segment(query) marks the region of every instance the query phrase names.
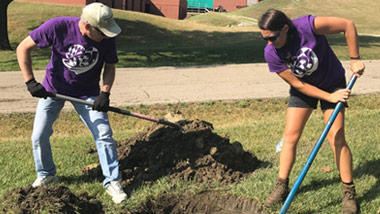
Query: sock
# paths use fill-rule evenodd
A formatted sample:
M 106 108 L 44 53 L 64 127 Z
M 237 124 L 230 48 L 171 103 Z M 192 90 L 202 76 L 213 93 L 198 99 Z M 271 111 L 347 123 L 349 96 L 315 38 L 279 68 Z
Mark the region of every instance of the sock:
M 343 184 L 347 186 L 350 186 L 354 184 L 353 181 L 352 181 L 348 183 L 346 183 L 342 181 Z

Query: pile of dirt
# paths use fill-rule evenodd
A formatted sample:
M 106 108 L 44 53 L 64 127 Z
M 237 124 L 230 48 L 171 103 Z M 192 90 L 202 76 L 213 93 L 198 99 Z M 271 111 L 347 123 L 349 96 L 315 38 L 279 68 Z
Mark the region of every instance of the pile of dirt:
M 78 213 L 85 214 L 104 213 L 103 210 L 102 204 L 94 198 L 87 195 L 87 193 L 83 193 L 76 195 L 70 191 L 67 187 L 60 185 L 51 185 L 43 187 L 33 188 L 29 185 L 24 188 L 15 188 L 5 193 L 3 198 L 0 202 L 0 213 L 21 213 L 25 214 L 44 213 Z
M 177 123 L 184 128 L 181 130 L 158 124 L 153 125 L 141 133 L 137 134 L 126 140 L 117 142 L 120 164 L 123 180 L 123 186 L 129 189 L 147 182 L 151 182 L 168 175 L 173 179 L 193 180 L 200 183 L 217 182 L 221 184 L 229 184 L 247 178 L 258 167 L 261 162 L 249 152 L 245 151 L 239 142 L 230 143 L 228 138 L 220 136 L 213 132 L 213 127 L 210 123 L 198 120 L 190 121 L 182 120 Z M 102 204 L 94 198 L 90 197 L 85 193 L 78 195 L 73 194 L 68 188 L 61 185 L 53 185 L 44 187 L 34 188 L 30 185 L 24 188 L 16 188 L 7 192 L 0 203 L 0 213 L 38 213 L 42 212 L 51 213 L 104 213 Z M 237 213 L 264 213 L 262 207 L 255 201 L 217 192 L 205 192 L 197 195 L 186 194 L 182 195 L 162 195 L 141 205 L 136 213 L 190 213 L 218 214 Z M 103 180 L 99 164 L 94 164 L 84 169 L 84 174 Z M 121 212 L 130 213 L 129 209 Z M 92 149 L 89 153 L 96 153 Z
M 255 200 L 236 196 L 229 194 L 225 194 L 218 192 L 213 192 L 204 192 L 199 194 L 167 195 L 162 195 L 157 198 L 154 198 L 149 200 L 137 209 L 137 211 L 132 214 L 155 214 L 159 213 L 166 214 L 265 214 L 269 213 L 266 209 Z
M 133 136 L 126 140 L 117 142 L 120 162 L 120 169 L 122 172 L 124 186 L 139 184 L 156 180 L 163 176 L 170 175 L 171 179 L 180 178 L 186 180 L 194 180 L 199 183 L 216 182 L 223 184 L 228 184 L 240 181 L 248 177 L 258 167 L 261 162 L 253 155 L 250 152 L 244 151 L 242 145 L 238 142 L 231 143 L 228 138 L 222 137 L 213 132 L 213 127 L 211 123 L 199 120 L 190 121 L 182 120 L 177 123 L 183 127 L 183 131 L 170 127 L 159 124 L 155 124 L 143 132 Z

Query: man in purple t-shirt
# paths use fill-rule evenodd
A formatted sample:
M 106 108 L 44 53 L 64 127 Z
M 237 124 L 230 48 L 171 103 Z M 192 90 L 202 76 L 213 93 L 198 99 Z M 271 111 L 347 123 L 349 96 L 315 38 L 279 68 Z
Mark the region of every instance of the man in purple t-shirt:
M 92 3 L 83 8 L 81 17 L 59 17 L 49 20 L 33 31 L 20 44 L 17 49 L 18 62 L 28 89 L 32 96 L 40 98 L 37 107 L 34 123 L 32 138 L 33 149 L 37 178 L 31 186 L 36 187 L 59 181 L 56 175 L 56 168 L 53 161 L 49 138 L 53 132 L 52 126 L 63 106 L 65 101 L 49 97 L 53 92 L 83 99 L 94 103 L 92 108 L 82 104 L 72 103 L 75 109 L 94 137 L 103 174 L 105 178 L 103 184 L 107 193 L 111 195 L 114 202 L 119 203 L 127 199 L 127 195 L 122 190 L 118 165 L 119 164 L 116 146 L 112 136 L 112 132 L 107 113 L 111 88 L 115 77 L 115 65 L 118 61 L 115 38 L 121 30 L 114 20 L 112 10 L 108 7 L 100 3 Z M 51 46 L 51 59 L 46 68 L 46 72 L 42 85 L 35 80 L 32 68 L 31 52 L 37 48 L 45 48 Z M 102 75 L 103 85 L 98 86 Z
M 268 43 L 264 50 L 264 57 L 268 64 L 270 72 L 274 72 L 290 85 L 290 94 L 286 116 L 286 121 L 280 158 L 279 170 L 274 190 L 266 199 L 265 206 L 269 207 L 279 202 L 284 202 L 289 192 L 288 182 L 290 173 L 296 158 L 296 147 L 306 123 L 312 112 L 320 101 L 325 121 L 327 122 L 337 103 L 342 101 L 347 106 L 346 102 L 350 94 L 350 90 L 345 88 L 345 73 L 344 69 L 329 45 L 324 34 L 334 34 L 343 32 L 345 35 L 351 59 L 351 70 L 358 78 L 364 71 L 364 65 L 360 59 L 357 34 L 354 23 L 349 20 L 337 17 L 316 17 L 310 15 L 291 20 L 281 11 L 270 9 L 262 15 L 259 24 L 262 36 Z M 342 213 L 357 213 L 357 207 L 355 199 L 355 187 L 352 174 L 352 155 L 346 141 L 344 131 L 344 116 L 345 108 L 341 108 L 327 136 L 333 151 L 343 188 Z

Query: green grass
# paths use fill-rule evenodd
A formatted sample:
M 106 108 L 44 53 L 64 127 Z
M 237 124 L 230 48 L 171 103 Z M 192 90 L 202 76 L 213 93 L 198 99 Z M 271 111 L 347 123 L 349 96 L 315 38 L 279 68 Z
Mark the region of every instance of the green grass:
M 311 0 L 266 0 L 252 6 L 231 13 L 233 14 L 245 16 L 258 19 L 267 9 L 272 8 L 278 9 L 283 11 L 291 18 L 296 18 L 303 15 L 310 14 L 321 16 L 337 16 L 346 18 L 354 21 L 358 29 L 359 33 L 366 34 L 380 34 L 380 19 L 373 19 L 378 10 L 378 6 L 377 2 L 369 0 L 355 1 L 357 0 L 347 0 L 343 1 L 335 0 L 319 0 L 318 2 Z
M 256 24 L 259 17 L 267 9 L 273 7 L 283 10 L 292 18 L 307 14 L 330 16 L 341 16 L 354 20 L 360 34 L 361 56 L 365 59 L 379 59 L 380 47 L 380 39 L 369 34 L 380 34 L 380 21 L 374 18 L 377 14 L 377 2 L 368 0 L 358 1 L 351 0 L 343 2 L 336 0 L 323 0 L 317 4 L 309 0 L 266 0 L 258 4 L 229 13 L 212 13 L 197 15 L 185 20 L 179 20 L 169 19 L 158 16 L 130 11 L 114 10 L 115 17 L 123 31 L 117 40 L 120 60 L 116 67 L 145 67 L 168 66 L 184 66 L 264 62 L 263 49 L 266 43 L 262 40 Z M 79 16 L 81 12 L 81 7 L 14 1 L 8 6 L 8 28 L 10 43 L 14 51 L 0 51 L 0 71 L 19 71 L 15 50 L 17 46 L 27 34 L 48 19 L 58 16 Z M 329 41 L 338 57 L 343 60 L 349 59 L 346 43 L 343 35 L 338 35 Z M 33 52 L 33 69 L 38 70 L 43 70 L 50 59 L 50 53 L 49 49 L 39 50 Z
M 216 133 L 222 136 L 228 136 L 231 142 L 236 141 L 242 143 L 244 149 L 250 151 L 261 160 L 267 163 L 253 173 L 251 177 L 241 182 L 225 187 L 214 184 L 210 186 L 178 180 L 171 181 L 166 177 L 160 179 L 149 185 L 144 185 L 132 190 L 131 197 L 125 206 L 132 209 L 150 197 L 165 193 L 199 192 L 206 189 L 226 189 L 233 194 L 256 199 L 263 202 L 273 187 L 274 181 L 277 174 L 279 154 L 275 152 L 275 145 L 280 140 L 284 126 L 285 112 L 287 99 L 259 99 L 231 102 L 214 102 L 144 106 L 129 107 L 129 110 L 162 118 L 167 112 L 180 109 L 187 120 L 200 119 L 213 123 Z M 380 206 L 380 172 L 378 168 L 380 161 L 380 132 L 378 132 L 378 122 L 380 118 L 380 94 L 352 96 L 349 103 L 350 107 L 346 113 L 346 136 L 353 154 L 354 180 L 357 187 L 357 199 L 361 209 L 361 213 L 376 213 Z M 72 191 L 77 193 L 85 191 L 101 200 L 108 213 L 113 213 L 122 208 L 113 204 L 104 192 L 101 183 L 86 179 L 81 176 L 80 168 L 88 164 L 97 162 L 97 154 L 87 154 L 88 149 L 95 146 L 90 134 L 75 113 L 70 111 L 63 111 L 54 126 L 55 131 L 52 137 L 52 143 L 54 158 L 57 166 L 58 174 L 63 179 L 63 185 L 68 186 Z M 33 113 L 13 113 L 11 114 L 2 114 L 0 118 L 0 129 L 2 133 L 0 140 L 2 154 L 0 158 L 0 171 L 5 173 L 0 173 L 0 195 L 15 187 L 23 187 L 33 182 L 35 176 L 30 139 L 33 117 Z M 322 146 L 289 209 L 289 213 L 339 213 L 341 204 L 341 183 L 333 159 L 333 155 L 327 141 Z M 289 182 L 293 184 L 324 127 L 321 110 L 317 110 L 312 115 L 306 127 L 299 143 L 297 160 Z M 149 122 L 126 116 L 110 113 L 110 119 L 116 140 L 123 140 L 153 124 Z M 323 167 L 330 167 L 333 172 L 323 172 Z M 272 210 L 277 213 L 281 207 L 277 206 Z
M 361 56 L 365 59 L 380 59 L 380 39 L 365 34 L 380 34 L 380 20 L 376 19 L 377 2 L 368 0 L 356 1 L 320 0 L 317 5 L 310 0 L 266 0 L 258 4 L 230 13 L 213 13 L 194 16 L 190 19 L 179 21 L 135 12 L 114 10 L 115 16 L 123 31 L 118 40 L 118 48 L 120 60 L 118 67 L 157 66 L 168 65 L 176 66 L 264 62 L 262 55 L 264 44 L 254 24 L 258 17 L 267 9 L 273 7 L 283 10 L 292 18 L 310 13 L 327 16 L 336 15 L 354 20 L 360 33 Z M 143 185 L 132 191 L 131 196 L 125 206 L 132 209 L 150 197 L 165 193 L 199 192 L 205 189 L 226 188 L 234 194 L 257 199 L 262 202 L 271 190 L 277 173 L 279 154 L 275 152 L 275 145 L 280 140 L 284 126 L 286 99 L 259 99 L 233 102 L 211 102 L 188 104 L 177 104 L 129 107 L 129 110 L 162 118 L 170 110 L 180 110 L 188 120 L 201 119 L 213 123 L 216 132 L 220 135 L 229 137 L 231 141 L 240 141 L 243 146 L 267 164 L 255 171 L 251 177 L 243 182 L 224 187 L 215 184 L 209 186 L 178 180 L 170 181 L 166 176 L 150 185 Z M 380 173 L 379 168 L 380 134 L 377 123 L 380 118 L 380 94 L 353 96 L 346 114 L 346 135 L 353 154 L 354 176 L 361 213 L 380 213 Z M 95 146 L 90 134 L 74 112 L 64 111 L 54 125 L 55 132 L 52 137 L 52 146 L 58 173 L 64 184 L 77 193 L 85 191 L 101 200 L 108 213 L 114 213 L 123 208 L 113 204 L 98 182 L 81 177 L 81 167 L 97 161 L 96 154 L 88 154 L 87 150 Z M 0 157 L 0 196 L 12 188 L 25 186 L 33 182 L 35 175 L 30 139 L 33 117 L 33 113 L 13 113 L 0 115 L 0 144 L 2 153 Z M 324 143 L 290 207 L 289 213 L 340 213 L 340 181 L 333 159 L 333 155 L 327 143 Z M 81 7 L 31 3 L 15 1 L 8 6 L 8 27 L 11 44 L 14 50 L 26 35 L 46 20 L 56 16 L 79 16 Z M 316 111 L 311 117 L 299 143 L 297 160 L 290 181 L 292 185 L 302 168 L 324 126 L 321 111 Z M 151 125 L 150 122 L 110 113 L 110 119 L 116 140 L 123 140 Z M 14 51 L 0 51 L 0 71 L 19 71 Z M 328 37 L 330 43 L 340 59 L 348 59 L 347 48 L 342 34 Z M 50 50 L 40 50 L 32 53 L 34 69 L 44 69 L 50 56 Z M 333 172 L 323 172 L 322 167 L 331 167 Z M 272 211 L 279 212 L 279 206 Z

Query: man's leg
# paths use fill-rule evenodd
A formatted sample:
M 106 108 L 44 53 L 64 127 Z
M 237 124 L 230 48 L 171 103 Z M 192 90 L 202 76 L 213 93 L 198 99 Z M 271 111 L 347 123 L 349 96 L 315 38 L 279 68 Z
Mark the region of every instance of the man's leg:
M 50 142 L 49 138 L 53 132 L 52 126 L 59 114 L 64 104 L 64 101 L 56 100 L 49 98 L 45 99 L 41 98 L 38 102 L 34 122 L 32 137 L 33 152 L 35 164 L 36 171 L 39 178 L 43 178 L 47 176 L 56 174 L 56 169 L 54 164 L 53 159 Z
M 112 136 L 112 130 L 110 126 L 108 117 L 107 113 L 92 110 L 92 107 L 81 104 L 73 103 L 76 110 L 80 116 L 82 120 L 91 132 L 94 138 L 96 144 L 98 155 L 102 170 L 105 180 L 102 182 L 105 188 L 111 181 L 115 181 L 120 179 L 119 168 L 118 164 L 119 164 L 117 151 L 115 142 Z M 93 102 L 93 97 L 86 100 Z

